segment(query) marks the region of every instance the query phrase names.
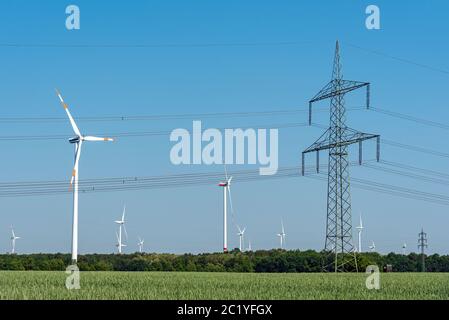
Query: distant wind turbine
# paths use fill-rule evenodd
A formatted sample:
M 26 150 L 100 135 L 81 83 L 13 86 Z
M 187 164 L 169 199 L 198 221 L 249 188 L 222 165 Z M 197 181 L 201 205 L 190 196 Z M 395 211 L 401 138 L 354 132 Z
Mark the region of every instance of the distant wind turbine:
M 116 231 L 116 234 L 117 244 L 115 245 L 118 249 L 119 254 L 121 254 L 122 250 L 122 248 L 127 246 L 127 245 L 122 243 L 121 240 L 121 239 L 118 233 Z
M 356 227 L 356 228 L 358 231 L 358 252 L 361 253 L 362 251 L 362 244 L 361 237 L 363 229 L 364 229 L 362 221 L 362 217 L 360 213 L 360 219 L 359 226 Z
M 407 244 L 404 242 L 402 246 L 402 254 L 405 255 L 406 255 L 406 252 Z
M 243 230 L 240 228 L 241 227 L 237 225 L 238 231 L 237 235 L 239 236 L 239 249 L 242 253 L 244 249 L 244 234 L 246 230 L 246 226 Z
M 370 248 L 371 252 L 375 252 L 376 248 L 376 246 L 374 242 L 375 241 L 372 241 L 372 245 L 370 247 L 369 245 L 369 250 Z
M 12 226 L 11 225 L 11 229 L 12 235 L 10 239 L 11 239 L 12 245 L 11 254 L 15 254 L 15 248 L 16 240 L 21 239 L 21 237 L 16 236 L 14 230 Z
M 72 264 L 77 264 L 78 246 L 78 190 L 79 166 L 79 162 L 81 151 L 82 143 L 85 141 L 113 141 L 113 138 L 103 138 L 91 136 L 83 136 L 80 131 L 75 122 L 69 110 L 67 105 L 64 101 L 60 93 L 56 90 L 57 94 L 62 105 L 66 112 L 70 122 L 73 130 L 76 136 L 68 140 L 70 143 L 75 145 L 75 156 L 74 167 L 72 171 L 71 184 L 73 187 L 73 209 L 72 232 Z
M 252 250 L 251 242 L 249 239 L 248 244 L 248 246 L 247 251 L 251 252 Z
M 226 180 L 219 183 L 218 187 L 223 187 L 223 251 L 224 253 L 228 252 L 227 230 L 227 197 L 229 193 L 229 199 L 231 208 L 231 212 L 233 212 L 232 201 L 230 186 L 231 186 L 232 176 L 228 178 L 227 172 L 225 166 L 225 176 Z
M 115 223 L 119 225 L 119 232 L 117 236 L 118 240 L 118 246 L 117 244 L 118 249 L 118 253 L 121 254 L 122 252 L 122 247 L 123 247 L 127 246 L 123 244 L 122 237 L 122 226 L 125 233 L 126 238 L 128 238 L 128 237 L 125 225 L 125 220 L 126 206 L 124 206 L 122 215 L 121 220 L 118 220 L 114 221 Z
M 143 251 L 144 239 L 141 239 L 139 236 L 138 248 L 139 246 L 139 253 L 142 253 Z
M 282 230 L 280 234 L 279 232 L 277 235 L 280 239 L 280 248 L 283 249 L 285 244 L 285 239 L 286 235 L 284 227 L 283 221 L 281 218 L 281 226 Z

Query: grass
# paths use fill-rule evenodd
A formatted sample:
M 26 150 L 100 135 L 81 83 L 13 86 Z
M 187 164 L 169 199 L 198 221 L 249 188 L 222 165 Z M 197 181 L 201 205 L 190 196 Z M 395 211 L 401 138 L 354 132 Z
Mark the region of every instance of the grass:
M 0 273 L 0 299 L 231 299 L 240 300 L 263 299 L 443 299 L 449 299 L 449 274 L 437 274 L 400 273 L 381 274 L 381 290 L 367 290 L 365 284 L 366 274 L 285 274 L 225 273 L 133 272 L 81 272 L 81 289 L 68 291 L 65 287 L 66 274 L 62 272 L 5 271 Z

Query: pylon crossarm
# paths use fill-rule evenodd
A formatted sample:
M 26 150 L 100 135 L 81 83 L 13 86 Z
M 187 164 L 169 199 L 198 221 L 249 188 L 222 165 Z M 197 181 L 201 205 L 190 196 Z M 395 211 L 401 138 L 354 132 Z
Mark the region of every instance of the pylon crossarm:
M 337 147 L 346 146 L 357 143 L 367 140 L 377 138 L 379 137 L 379 135 L 363 133 L 361 132 L 351 132 L 350 134 L 346 134 L 342 136 L 342 140 L 338 142 L 333 143 L 329 143 L 329 139 L 326 139 L 328 134 L 329 128 L 324 135 L 308 148 L 302 152 L 303 154 L 325 150 Z
M 347 80 L 332 80 L 311 99 L 308 103 L 311 103 L 326 99 L 331 98 L 335 96 L 342 95 L 365 86 L 369 86 L 371 84 L 368 82 L 363 82 Z

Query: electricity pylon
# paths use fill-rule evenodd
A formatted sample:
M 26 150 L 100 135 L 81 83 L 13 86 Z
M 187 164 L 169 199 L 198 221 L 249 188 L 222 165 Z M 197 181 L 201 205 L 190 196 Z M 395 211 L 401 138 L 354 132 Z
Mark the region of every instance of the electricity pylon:
M 341 69 L 339 44 L 337 40 L 336 45 L 332 79 L 319 93 L 309 101 L 309 124 L 312 124 L 312 103 L 330 98 L 330 126 L 319 139 L 302 153 L 302 174 L 304 175 L 305 154 L 316 151 L 317 173 L 319 173 L 319 152 L 323 150 L 329 150 L 328 173 L 327 214 L 325 251 L 328 255 L 324 260 L 323 266 L 326 271 L 357 271 L 357 262 L 355 250 L 352 240 L 351 198 L 348 165 L 348 146 L 359 143 L 359 164 L 362 164 L 362 141 L 377 138 L 377 158 L 379 162 L 380 152 L 380 136 L 361 132 L 350 128 L 346 124 L 344 98 L 345 94 L 360 88 L 366 87 L 366 103 L 369 110 L 370 96 L 370 84 L 366 82 L 343 80 Z
M 421 249 L 422 268 L 422 272 L 426 272 L 425 261 L 425 248 L 429 247 L 428 246 L 427 241 L 427 235 L 428 234 L 424 233 L 423 228 L 422 230 L 419 234 L 418 244 L 418 248 Z

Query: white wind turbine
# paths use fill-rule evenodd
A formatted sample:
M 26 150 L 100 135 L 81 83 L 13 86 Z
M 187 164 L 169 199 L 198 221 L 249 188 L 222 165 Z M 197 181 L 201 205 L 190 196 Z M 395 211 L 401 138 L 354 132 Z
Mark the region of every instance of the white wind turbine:
M 116 231 L 116 234 L 117 244 L 115 245 L 118 249 L 119 254 L 121 254 L 122 250 L 122 248 L 128 246 L 125 244 L 121 243 L 121 240 L 118 233 Z
M 284 228 L 283 220 L 281 218 L 281 225 L 282 229 L 281 233 L 278 233 L 277 235 L 280 239 L 280 247 L 282 250 L 285 244 L 285 240 L 286 234 Z
M 374 242 L 375 241 L 372 241 L 372 245 L 370 247 L 369 245 L 369 250 L 370 248 L 371 252 L 375 252 L 376 248 L 376 246 Z
M 12 243 L 12 247 L 11 254 L 15 254 L 15 248 L 16 240 L 21 239 L 21 237 L 16 236 L 14 230 L 12 226 L 11 225 L 11 230 L 12 234 L 11 239 L 10 237 Z
M 246 227 L 242 230 L 239 225 L 237 225 L 238 231 L 237 235 L 239 236 L 239 249 L 242 253 L 244 249 L 244 234 L 246 230 Z
M 233 212 L 232 201 L 231 193 L 230 189 L 232 178 L 232 176 L 228 178 L 227 172 L 225 166 L 225 176 L 226 180 L 221 182 L 220 182 L 218 186 L 223 187 L 223 250 L 225 253 L 228 252 L 227 231 L 227 196 L 229 193 L 229 199 L 231 208 L 231 212 Z
M 402 246 L 402 254 L 405 255 L 406 255 L 406 252 L 407 244 L 404 242 Z
M 90 136 L 83 136 L 80 131 L 75 122 L 69 110 L 67 105 L 64 101 L 60 93 L 56 90 L 58 96 L 62 105 L 66 112 L 70 122 L 73 130 L 76 136 L 68 140 L 70 143 L 75 145 L 75 156 L 74 167 L 72 171 L 71 184 L 73 187 L 73 209 L 72 232 L 72 264 L 77 264 L 78 246 L 78 190 L 79 166 L 79 162 L 81 151 L 82 143 L 85 141 L 113 141 L 113 138 L 105 138 Z
M 358 231 L 358 252 L 361 253 L 362 251 L 361 237 L 363 229 L 364 229 L 362 221 L 362 217 L 360 213 L 360 224 L 356 228 Z
M 142 253 L 143 251 L 144 239 L 141 239 L 139 236 L 138 248 L 139 246 L 139 253 Z
M 250 252 L 252 251 L 251 241 L 249 240 L 247 251 L 251 251 Z
M 122 252 L 122 247 L 124 247 L 127 245 L 123 244 L 122 237 L 122 227 L 124 231 L 126 238 L 128 238 L 127 231 L 126 232 L 125 222 L 126 206 L 124 206 L 122 214 L 121 220 L 115 220 L 114 222 L 119 225 L 119 233 L 115 235 L 117 235 L 118 245 L 117 243 L 118 253 L 121 254 Z

